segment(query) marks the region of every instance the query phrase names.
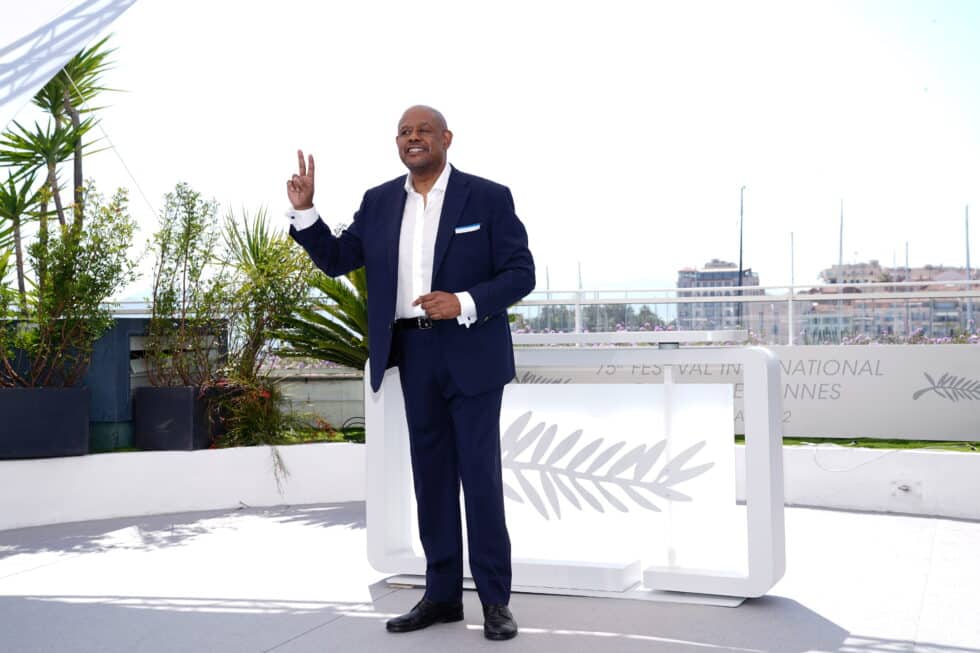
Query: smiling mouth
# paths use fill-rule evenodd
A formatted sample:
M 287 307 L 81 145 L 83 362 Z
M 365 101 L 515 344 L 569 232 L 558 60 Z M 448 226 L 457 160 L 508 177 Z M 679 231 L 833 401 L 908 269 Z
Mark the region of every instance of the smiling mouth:
M 417 146 L 414 146 L 407 148 L 406 153 L 410 155 L 415 154 L 420 154 L 425 152 L 425 148 Z

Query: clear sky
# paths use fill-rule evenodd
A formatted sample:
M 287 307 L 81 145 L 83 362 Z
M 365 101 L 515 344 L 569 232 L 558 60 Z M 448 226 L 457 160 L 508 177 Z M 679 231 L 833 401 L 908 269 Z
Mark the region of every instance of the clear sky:
M 294 170 L 299 146 L 317 157 L 317 204 L 328 223 L 349 222 L 365 189 L 403 173 L 394 145 L 396 120 L 408 105 L 425 102 L 443 110 L 455 135 L 449 158 L 458 168 L 510 185 L 539 268 L 538 289 L 544 289 L 546 266 L 552 289 L 576 287 L 578 261 L 586 288 L 673 287 L 678 268 L 702 265 L 713 256 L 738 262 L 739 188 L 745 185 L 744 260 L 768 286 L 790 281 L 790 232 L 795 232 L 796 283 L 809 283 L 837 260 L 840 200 L 845 206 L 844 259 L 903 263 L 908 240 L 911 264 L 965 265 L 964 205 L 975 205 L 974 233 L 980 226 L 980 1 L 788 2 L 513 1 L 352 2 L 139 0 L 113 27 L 117 65 L 105 81 L 127 92 L 104 96 L 103 125 L 155 209 L 168 189 L 181 179 L 230 208 L 266 206 L 277 215 L 287 206 L 283 183 Z M 103 188 L 133 185 L 111 153 L 100 153 L 87 166 Z M 149 228 L 155 218 L 134 189 L 133 210 Z

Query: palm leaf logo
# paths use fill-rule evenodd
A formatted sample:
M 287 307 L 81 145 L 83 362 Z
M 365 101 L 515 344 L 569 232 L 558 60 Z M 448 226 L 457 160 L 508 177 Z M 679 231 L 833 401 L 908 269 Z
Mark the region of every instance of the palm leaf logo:
M 503 483 L 504 494 L 509 499 L 523 504 L 526 500 L 543 517 L 561 519 L 562 498 L 577 510 L 584 510 L 586 506 L 603 514 L 608 506 L 622 512 L 629 512 L 627 501 L 648 510 L 659 512 L 656 500 L 691 501 L 691 497 L 677 490 L 675 486 L 705 473 L 715 465 L 711 462 L 684 468 L 706 446 L 706 440 L 696 443 L 664 463 L 658 472 L 651 473 L 666 448 L 666 439 L 650 445 L 640 444 L 624 452 L 626 441 L 609 443 L 601 437 L 579 446 L 583 441 L 583 430 L 576 430 L 561 439 L 557 437 L 558 426 L 539 422 L 530 428 L 532 412 L 528 411 L 516 419 L 506 430 L 501 439 L 501 457 L 503 469 L 509 472 Z M 537 478 L 541 488 L 540 493 L 532 481 Z M 507 482 L 511 477 L 516 483 L 516 487 Z
M 930 385 L 923 389 L 917 391 L 911 396 L 914 401 L 927 393 L 934 392 L 940 397 L 955 402 L 962 399 L 969 400 L 980 400 L 980 381 L 969 379 L 965 377 L 958 377 L 945 373 L 935 381 L 932 376 L 924 372 L 925 377 Z

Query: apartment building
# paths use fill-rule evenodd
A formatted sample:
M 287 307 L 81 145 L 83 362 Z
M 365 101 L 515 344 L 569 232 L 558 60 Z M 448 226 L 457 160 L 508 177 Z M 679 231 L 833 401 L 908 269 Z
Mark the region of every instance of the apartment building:
M 739 272 L 737 264 L 713 258 L 701 268 L 686 268 L 679 270 L 677 284 L 679 297 L 696 297 L 715 298 L 702 302 L 690 302 L 678 303 L 677 314 L 677 327 L 683 330 L 709 330 L 742 328 L 747 322 L 750 313 L 747 307 L 738 302 L 726 301 L 724 297 L 759 295 L 764 293 L 759 287 L 759 275 L 749 268 L 742 271 L 741 291 L 739 288 Z

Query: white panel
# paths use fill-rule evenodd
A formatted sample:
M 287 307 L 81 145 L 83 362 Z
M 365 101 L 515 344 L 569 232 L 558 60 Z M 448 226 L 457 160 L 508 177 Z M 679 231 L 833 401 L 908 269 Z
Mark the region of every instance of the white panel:
M 787 436 L 900 438 L 942 440 L 980 440 L 980 347 L 973 345 L 875 345 L 871 346 L 806 346 L 773 348 L 780 359 L 783 379 L 784 431 Z
M 782 346 L 770 348 L 778 356 L 782 379 L 780 421 L 787 437 L 891 438 L 971 441 L 980 439 L 980 346 L 954 345 Z M 590 348 L 610 353 L 590 365 L 570 366 L 554 360 L 547 367 L 519 365 L 517 379 L 524 383 L 663 383 L 664 367 L 656 358 L 630 359 L 609 349 Z M 734 433 L 747 433 L 743 414 L 743 366 L 732 359 L 725 363 L 713 364 L 688 359 L 673 367 L 673 381 L 679 384 L 735 384 Z
M 710 436 L 726 432 L 732 413 L 731 391 L 726 386 L 690 386 L 673 388 L 673 411 L 665 412 L 664 385 L 518 385 L 507 386 L 500 420 L 505 442 L 502 459 L 507 511 L 514 557 L 612 563 L 637 558 L 648 564 L 667 564 L 670 559 L 680 565 L 745 569 L 744 546 L 741 561 L 732 557 L 737 548 L 717 547 L 709 531 L 731 533 L 731 540 L 744 539 L 744 520 L 735 503 L 734 454 L 730 438 Z M 519 443 L 526 437 L 534 440 L 514 457 L 512 447 L 505 447 L 510 428 Z M 568 463 L 591 451 L 573 470 Z

